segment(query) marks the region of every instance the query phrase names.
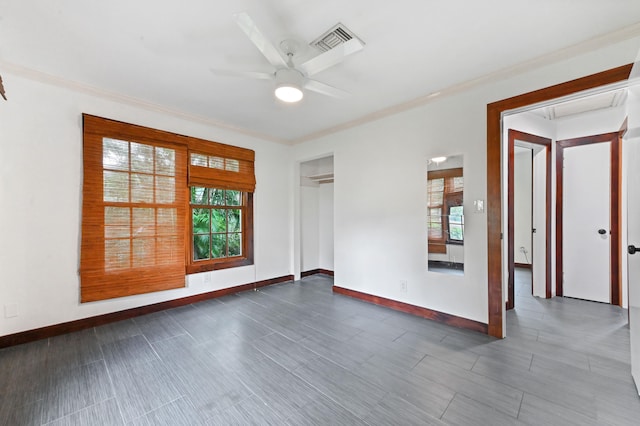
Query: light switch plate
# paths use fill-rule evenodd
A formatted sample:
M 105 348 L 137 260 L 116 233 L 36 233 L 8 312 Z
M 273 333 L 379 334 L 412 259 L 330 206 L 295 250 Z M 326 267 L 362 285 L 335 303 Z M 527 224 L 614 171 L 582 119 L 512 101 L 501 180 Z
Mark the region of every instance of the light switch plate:
M 484 200 L 474 200 L 474 212 L 477 213 L 483 213 L 484 211 Z

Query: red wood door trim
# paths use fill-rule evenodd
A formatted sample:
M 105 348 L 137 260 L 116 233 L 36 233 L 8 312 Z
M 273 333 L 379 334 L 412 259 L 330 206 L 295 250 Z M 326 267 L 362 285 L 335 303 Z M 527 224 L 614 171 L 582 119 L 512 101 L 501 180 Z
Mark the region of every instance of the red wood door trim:
M 622 131 L 603 134 L 563 140 L 556 142 L 556 296 L 563 296 L 563 194 L 563 167 L 564 149 L 596 143 L 610 142 L 611 151 L 610 158 L 610 304 L 621 305 L 621 259 L 622 253 L 620 233 L 621 229 L 621 153 L 620 149 L 621 145 Z
M 515 307 L 515 295 L 514 274 L 515 270 L 514 251 L 515 247 L 514 240 L 514 154 L 515 139 L 543 146 L 545 150 L 546 172 L 545 197 L 545 276 L 545 294 L 546 298 L 551 298 L 551 241 L 552 237 L 551 214 L 551 193 L 552 185 L 551 178 L 552 174 L 551 153 L 552 140 L 550 139 L 512 129 L 508 129 L 508 230 L 507 234 L 508 242 L 508 269 L 509 273 L 508 282 L 508 300 L 506 306 L 507 311 Z
M 488 335 L 503 338 L 503 324 L 502 261 L 502 248 L 501 237 L 502 230 L 501 217 L 502 213 L 501 151 L 502 147 L 501 134 L 501 118 L 504 111 L 514 109 L 595 88 L 627 80 L 633 64 L 629 64 L 588 76 L 488 104 L 487 111 L 487 232 L 488 268 L 487 272 L 488 290 Z

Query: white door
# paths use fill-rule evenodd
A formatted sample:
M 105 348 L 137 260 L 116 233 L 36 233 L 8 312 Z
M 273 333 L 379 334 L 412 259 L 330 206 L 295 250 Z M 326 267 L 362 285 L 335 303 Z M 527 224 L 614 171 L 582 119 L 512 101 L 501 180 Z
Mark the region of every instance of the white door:
M 532 256 L 533 260 L 532 275 L 533 295 L 539 297 L 546 298 L 546 248 L 547 244 L 546 237 L 546 223 L 547 219 L 546 200 L 546 157 L 547 153 L 545 148 L 539 147 L 534 149 L 533 166 L 533 228 L 537 230 L 532 235 Z
M 628 130 L 623 143 L 627 167 L 625 171 L 627 175 L 627 233 L 629 249 L 628 262 L 629 320 L 631 343 L 631 359 L 632 375 L 640 394 L 640 252 L 631 255 L 632 246 L 640 249 L 640 107 L 640 66 L 637 61 L 631 74 L 631 83 L 627 100 L 628 122 Z
M 610 188 L 610 142 L 605 142 L 564 148 L 563 193 L 563 269 L 564 273 L 563 290 L 564 296 L 601 302 L 610 303 L 610 238 L 609 234 Z

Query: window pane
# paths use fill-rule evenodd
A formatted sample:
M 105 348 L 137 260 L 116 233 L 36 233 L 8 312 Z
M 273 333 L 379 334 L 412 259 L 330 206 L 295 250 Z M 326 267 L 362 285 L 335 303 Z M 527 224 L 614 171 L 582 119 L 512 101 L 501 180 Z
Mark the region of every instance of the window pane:
M 156 264 L 160 265 L 165 264 L 172 264 L 177 260 L 180 255 L 183 243 L 181 239 L 176 236 L 170 237 L 161 237 L 157 239 L 156 253 L 157 257 Z M 208 247 L 206 252 L 208 255 Z
M 210 255 L 210 238 L 209 234 L 205 235 L 194 235 L 193 254 L 194 260 L 198 260 L 209 259 Z
M 449 238 L 452 240 L 462 241 L 464 228 L 463 221 L 463 206 L 455 206 L 450 208 L 449 223 Z
M 116 239 L 114 240 L 105 240 L 105 270 L 109 271 L 110 270 L 129 268 L 130 264 L 130 239 Z
M 103 174 L 103 181 L 104 201 L 111 202 L 129 202 L 129 173 L 108 171 L 105 170 Z
M 455 240 L 459 241 L 463 240 L 463 230 L 461 225 L 458 225 L 450 224 L 449 231 L 449 237 L 451 240 Z
M 458 192 L 463 191 L 464 187 L 464 181 L 463 177 L 455 177 L 451 179 L 451 187 L 450 192 Z
M 207 188 L 197 187 L 191 187 L 191 203 L 199 205 L 208 205 L 208 192 Z
M 431 206 L 438 206 L 443 204 L 443 192 L 430 192 L 429 194 L 428 201 L 428 205 Z
M 207 167 L 207 156 L 201 154 L 191 153 L 190 157 L 191 159 L 191 165 L 206 167 Z
M 444 178 L 440 178 L 436 179 L 432 179 L 428 180 L 428 191 L 440 191 L 440 192 L 444 191 Z
M 155 176 L 156 184 L 156 202 L 163 204 L 172 204 L 175 200 L 175 178 L 171 177 Z
M 224 169 L 224 158 L 212 156 L 210 156 L 209 159 L 209 167 L 211 168 L 220 169 Z
M 104 218 L 105 226 L 105 238 L 125 238 L 130 236 L 130 208 L 109 207 L 105 207 L 105 220 Z
M 159 147 L 155 147 L 156 174 L 175 176 L 175 150 L 173 149 Z
M 133 208 L 133 237 L 150 236 L 155 235 L 155 209 L 151 208 Z
M 443 239 L 442 218 L 441 214 L 442 212 L 441 208 L 429 208 L 428 225 L 428 237 L 432 239 Z
M 226 234 L 212 234 L 212 258 L 219 258 L 226 257 Z
M 241 210 L 237 209 L 229 209 L 228 212 L 228 232 L 241 232 Z
M 133 241 L 133 267 L 154 266 L 156 258 L 155 253 L 155 238 L 134 238 Z
M 211 209 L 211 233 L 222 232 L 227 232 L 226 210 L 222 209 Z
M 153 173 L 154 171 L 154 147 L 147 145 L 131 142 L 131 170 L 136 172 Z
M 133 173 L 131 176 L 131 201 L 135 203 L 153 203 L 154 192 L 154 180 L 153 175 L 150 175 Z
M 227 190 L 226 193 L 226 205 L 231 206 L 237 206 L 241 205 L 241 194 L 243 194 L 239 191 L 233 190 Z
M 108 138 L 103 138 L 103 168 L 108 169 L 129 171 L 129 143 L 125 141 L 116 140 Z
M 229 234 L 229 256 L 239 256 L 242 254 L 241 233 L 231 233 L 233 234 Z
M 210 203 L 212 205 L 225 205 L 224 190 L 220 189 L 209 189 Z
M 441 223 L 435 222 L 429 222 L 428 225 L 428 237 L 430 238 L 437 239 L 441 239 L 443 238 L 442 225 Z
M 451 220 L 456 222 L 461 223 L 463 214 L 463 206 L 452 206 L 449 211 L 450 217 L 451 215 Z
M 159 208 L 156 210 L 157 218 L 157 231 L 158 235 L 171 235 L 175 234 L 177 227 L 177 209 L 171 209 Z
M 225 170 L 229 171 L 238 172 L 239 172 L 239 162 L 238 160 L 230 159 L 226 159 L 225 166 Z
M 193 234 L 208 234 L 210 231 L 210 214 L 211 210 L 205 208 L 203 209 L 192 209 Z

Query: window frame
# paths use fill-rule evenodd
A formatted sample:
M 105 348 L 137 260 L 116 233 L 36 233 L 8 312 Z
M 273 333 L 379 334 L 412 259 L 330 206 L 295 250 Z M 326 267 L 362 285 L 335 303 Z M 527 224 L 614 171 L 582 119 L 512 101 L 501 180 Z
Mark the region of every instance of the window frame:
M 451 169 L 428 171 L 427 176 L 428 188 L 430 188 L 429 182 L 438 179 L 444 179 L 444 183 L 442 193 L 442 204 L 434 205 L 427 204 L 428 214 L 431 209 L 437 208 L 441 209 L 440 221 L 434 221 L 429 213 L 427 220 L 428 226 L 427 230 L 428 250 L 429 253 L 446 253 L 446 245 L 464 245 L 464 220 L 463 223 L 463 240 L 455 240 L 450 238 L 449 229 L 449 220 L 451 207 L 463 206 L 463 198 L 464 190 L 455 192 L 448 190 L 450 186 L 448 180 L 460 177 L 463 178 L 463 168 L 454 168 Z M 434 238 L 429 235 L 430 223 L 440 223 L 442 231 L 442 238 Z M 428 193 L 428 201 L 430 198 Z
M 187 188 L 188 195 L 187 222 L 189 225 L 186 231 L 187 250 L 186 251 L 186 273 L 190 274 L 231 268 L 252 265 L 254 261 L 253 222 L 253 193 L 241 191 L 242 197 L 242 206 L 219 206 L 225 208 L 235 208 L 239 207 L 242 212 L 242 255 L 237 256 L 212 259 L 194 260 L 193 255 L 193 241 L 194 237 L 193 230 L 193 217 L 192 210 L 194 206 L 191 202 L 191 186 Z M 217 208 L 213 205 L 198 205 L 194 208 Z

